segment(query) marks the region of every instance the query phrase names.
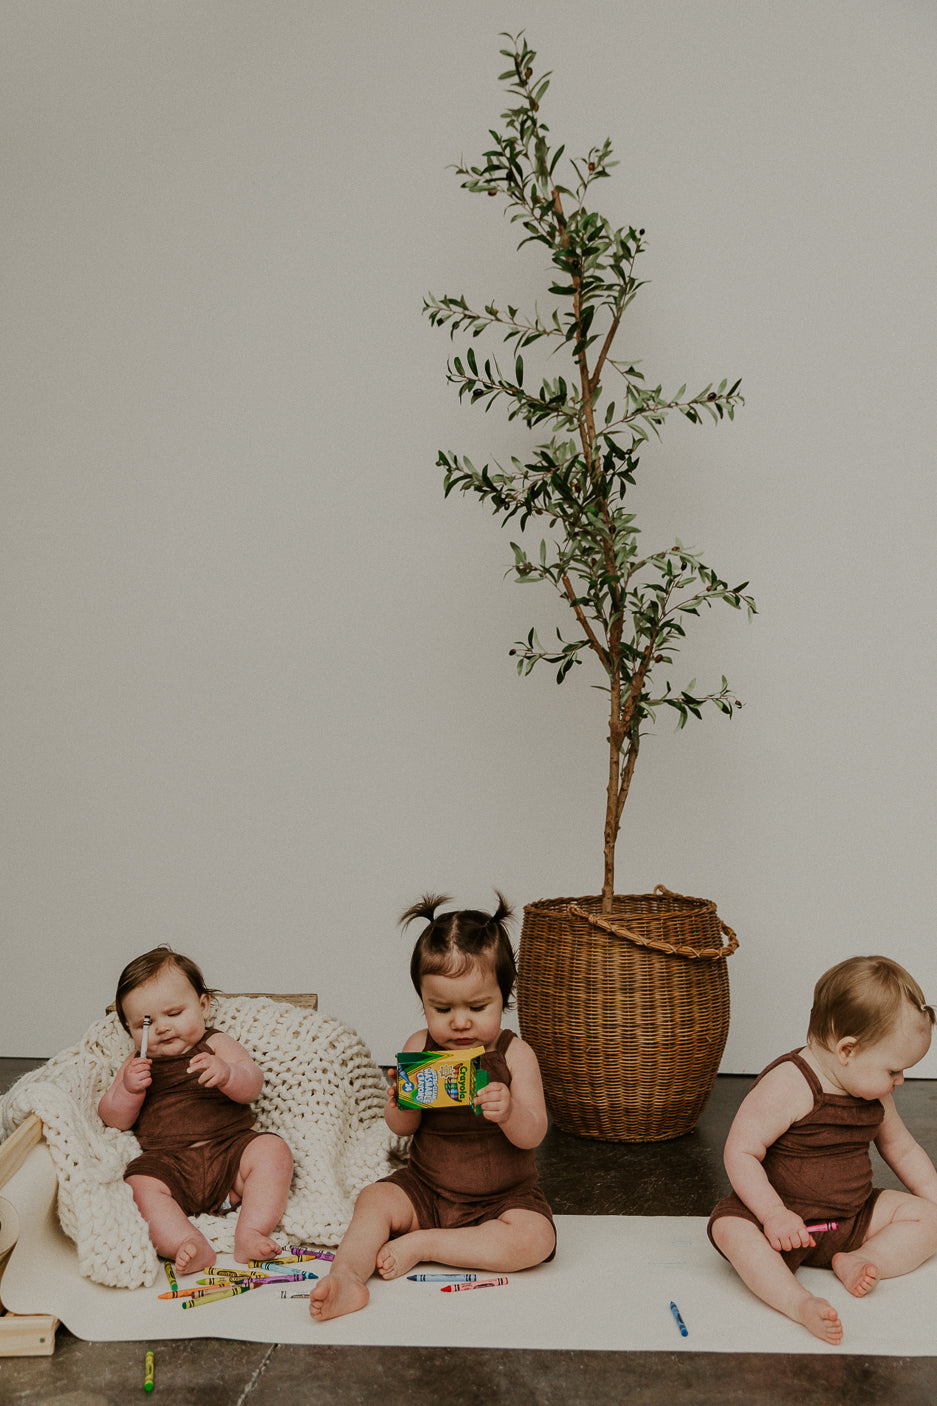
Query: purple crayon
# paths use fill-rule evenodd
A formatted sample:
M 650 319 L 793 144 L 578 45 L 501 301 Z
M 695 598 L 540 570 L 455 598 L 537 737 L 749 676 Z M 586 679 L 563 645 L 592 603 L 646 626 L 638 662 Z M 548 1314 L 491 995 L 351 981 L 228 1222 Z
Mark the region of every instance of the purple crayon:
M 251 1287 L 264 1287 L 270 1285 L 289 1283 L 318 1279 L 318 1275 L 310 1271 L 306 1271 L 280 1276 L 271 1276 L 251 1282 Z

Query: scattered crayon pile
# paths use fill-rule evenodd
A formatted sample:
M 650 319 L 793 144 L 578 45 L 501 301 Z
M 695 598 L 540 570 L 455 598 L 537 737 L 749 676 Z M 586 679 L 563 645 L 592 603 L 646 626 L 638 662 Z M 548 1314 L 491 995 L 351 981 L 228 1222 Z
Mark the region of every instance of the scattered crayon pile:
M 164 1265 L 170 1284 L 169 1290 L 159 1294 L 159 1299 L 179 1299 L 183 1309 L 232 1297 L 256 1288 L 318 1279 L 318 1274 L 302 1266 L 311 1260 L 334 1260 L 334 1252 L 289 1246 L 273 1259 L 265 1261 L 250 1261 L 245 1270 L 209 1267 L 195 1285 L 188 1288 L 180 1288 L 170 1263 L 166 1261 Z

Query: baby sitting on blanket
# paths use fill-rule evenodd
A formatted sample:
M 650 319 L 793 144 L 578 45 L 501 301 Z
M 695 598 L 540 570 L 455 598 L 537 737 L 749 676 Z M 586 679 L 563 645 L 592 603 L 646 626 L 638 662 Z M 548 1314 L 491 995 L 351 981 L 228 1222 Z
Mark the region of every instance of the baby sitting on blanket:
M 191 1274 L 215 1263 L 215 1248 L 187 1217 L 206 1212 L 221 1214 L 240 1205 L 233 1254 L 240 1263 L 280 1252 L 270 1233 L 283 1215 L 294 1165 L 289 1147 L 277 1134 L 256 1131 L 250 1105 L 262 1090 L 265 1075 L 238 1041 L 205 1023 L 212 996 L 196 963 L 163 944 L 128 963 L 120 977 L 115 1002 L 119 1019 L 136 1046 L 99 1102 L 100 1116 L 108 1126 L 132 1131 L 144 1151 L 128 1165 L 124 1173 L 158 1254 L 174 1261 L 176 1274 Z

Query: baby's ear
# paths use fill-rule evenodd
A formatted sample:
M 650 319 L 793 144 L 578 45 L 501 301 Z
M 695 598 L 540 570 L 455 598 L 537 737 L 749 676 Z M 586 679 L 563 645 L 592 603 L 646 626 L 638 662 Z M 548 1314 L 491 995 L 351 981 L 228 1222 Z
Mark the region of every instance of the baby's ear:
M 857 1041 L 856 1037 L 845 1037 L 838 1041 L 835 1047 L 835 1053 L 838 1060 L 842 1065 L 847 1064 L 849 1060 L 855 1052 Z

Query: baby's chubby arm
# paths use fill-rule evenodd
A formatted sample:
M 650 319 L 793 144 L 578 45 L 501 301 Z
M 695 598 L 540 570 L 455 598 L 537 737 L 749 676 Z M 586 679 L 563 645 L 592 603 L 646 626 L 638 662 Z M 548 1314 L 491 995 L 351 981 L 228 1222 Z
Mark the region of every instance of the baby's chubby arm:
M 912 1194 L 937 1203 L 937 1172 L 931 1159 L 909 1131 L 897 1111 L 892 1094 L 881 1099 L 885 1109 L 885 1115 L 875 1142 L 877 1149 L 886 1163 Z
M 391 1068 L 388 1074 L 390 1085 L 384 1111 L 384 1120 L 391 1131 L 399 1136 L 413 1136 L 420 1124 L 422 1116 L 420 1110 L 402 1109 L 398 1106 L 397 1090 L 397 1068 Z M 411 1035 L 404 1044 L 404 1052 L 423 1051 L 428 1032 L 424 1029 Z
M 136 1122 L 148 1088 L 152 1081 L 150 1070 L 151 1061 L 140 1057 L 135 1051 L 122 1064 L 111 1086 L 99 1101 L 98 1110 L 101 1118 L 107 1126 L 127 1131 Z
M 249 1104 L 260 1094 L 264 1083 L 263 1072 L 240 1043 L 222 1032 L 216 1032 L 208 1038 L 211 1054 L 203 1052 L 193 1055 L 187 1067 L 187 1072 L 198 1075 L 198 1083 L 209 1088 L 217 1088 L 233 1101 L 242 1104 Z
M 533 1049 L 518 1036 L 508 1045 L 505 1057 L 511 1072 L 511 1086 L 496 1081 L 479 1090 L 475 1102 L 485 1118 L 497 1124 L 511 1143 L 520 1148 L 536 1148 L 542 1141 L 547 1129 L 547 1117 L 542 1082 L 537 1059 Z
M 786 1207 L 770 1183 L 762 1165 L 768 1149 L 790 1126 L 808 1113 L 813 1105 L 813 1097 L 804 1077 L 793 1064 L 781 1064 L 766 1074 L 745 1098 L 736 1115 L 727 1139 L 724 1158 L 725 1167 L 734 1191 L 759 1220 L 769 1244 L 777 1251 L 809 1246 L 815 1243 L 800 1216 Z

